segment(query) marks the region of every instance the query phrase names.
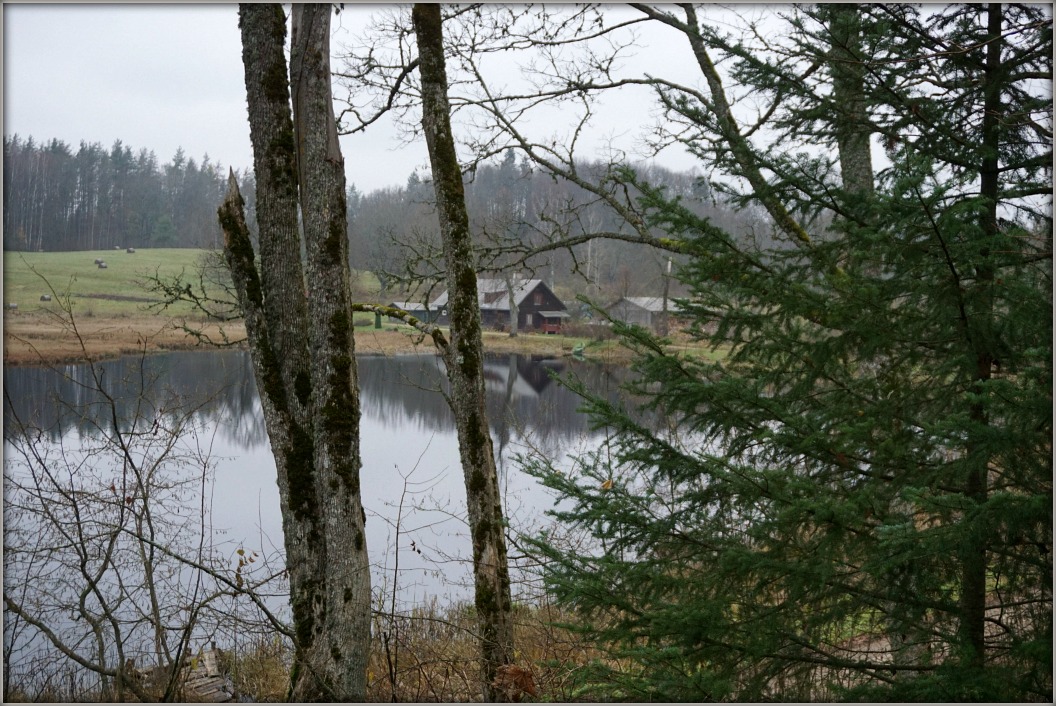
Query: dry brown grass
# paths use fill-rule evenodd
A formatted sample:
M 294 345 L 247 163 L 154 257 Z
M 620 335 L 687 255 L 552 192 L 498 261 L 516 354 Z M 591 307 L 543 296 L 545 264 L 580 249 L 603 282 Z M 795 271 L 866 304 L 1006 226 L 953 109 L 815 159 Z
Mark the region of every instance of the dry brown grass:
M 83 362 L 86 354 L 94 360 L 116 357 L 121 355 L 191 348 L 197 343 L 170 320 L 148 315 L 133 317 L 81 317 L 76 320 L 76 333 L 67 320 L 47 312 L 30 312 L 5 311 L 4 322 L 3 357 L 5 365 L 77 362 Z M 244 325 L 240 323 L 224 324 L 224 329 L 232 339 L 245 338 Z M 219 338 L 220 326 L 214 323 L 199 324 L 213 337 Z
M 368 671 L 367 702 L 480 702 L 482 690 L 479 649 L 472 606 L 460 605 L 440 607 L 435 601 L 432 605 L 393 617 L 379 613 L 375 615 Z M 516 652 L 514 661 L 495 682 L 505 688 L 508 700 L 525 702 L 546 701 L 575 701 L 575 669 L 603 656 L 568 631 L 553 625 L 569 618 L 552 608 L 545 607 L 517 607 L 514 615 Z M 287 696 L 293 647 L 283 638 L 262 636 L 234 651 L 223 651 L 221 667 L 234 683 L 236 697 L 257 702 L 282 702 Z M 47 701 L 96 700 L 91 693 L 50 687 L 28 693 L 18 688 L 7 694 L 7 701 Z
M 446 702 L 471 702 L 480 700 L 482 691 L 482 673 L 479 662 L 479 646 L 472 607 L 467 606 L 439 607 L 418 608 L 393 620 L 384 615 L 375 616 L 373 645 L 368 672 L 368 700 L 375 702 L 404 701 Z M 554 625 L 568 619 L 550 606 L 528 607 L 515 608 L 514 619 L 515 654 L 513 662 L 496 680 L 496 685 L 505 689 L 508 699 L 518 701 L 571 701 L 574 695 L 576 669 L 603 655 L 566 630 Z
M 76 320 L 76 333 L 65 318 L 46 312 L 32 312 L 4 311 L 4 365 L 33 365 L 83 361 L 86 353 L 94 360 L 117 357 L 122 355 L 171 350 L 193 349 L 201 344 L 181 328 L 181 320 L 147 315 L 131 317 L 81 317 Z M 358 327 L 356 331 L 357 352 L 390 355 L 400 353 L 431 352 L 432 344 L 407 331 Z M 231 341 L 242 341 L 246 336 L 243 322 L 223 323 L 190 321 L 187 326 L 200 329 L 214 340 L 222 340 L 221 328 Z
M 84 344 L 84 351 L 69 322 L 56 308 L 53 313 L 46 310 L 4 312 L 3 360 L 5 365 L 49 364 L 82 361 L 85 351 L 94 360 L 117 357 L 123 355 L 195 348 L 201 344 L 181 328 L 182 320 L 152 315 L 120 316 L 79 316 L 76 320 L 76 330 Z M 386 324 L 380 330 L 369 326 L 356 326 L 355 333 L 357 353 L 369 355 L 434 354 L 436 350 L 431 341 L 409 327 Z M 559 357 L 569 355 L 577 344 L 590 341 L 571 337 L 524 333 L 512 338 L 506 333 L 485 331 L 482 339 L 487 352 Z M 188 321 L 187 326 L 200 329 L 214 340 L 222 340 L 221 329 L 232 342 L 245 339 L 244 323 L 237 322 L 220 325 L 214 322 Z M 611 361 L 628 360 L 631 353 L 612 340 L 588 348 L 590 359 Z
M 288 692 L 291 651 L 287 641 L 276 636 L 272 638 L 261 637 L 252 644 L 233 655 L 229 656 L 225 667 L 234 684 L 236 694 L 250 697 L 257 702 L 277 702 L 284 701 Z

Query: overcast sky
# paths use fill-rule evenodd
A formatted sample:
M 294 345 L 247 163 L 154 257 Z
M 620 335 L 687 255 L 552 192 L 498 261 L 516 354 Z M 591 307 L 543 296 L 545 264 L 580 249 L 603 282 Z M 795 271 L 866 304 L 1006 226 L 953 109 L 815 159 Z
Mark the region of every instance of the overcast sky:
M 252 166 L 236 5 L 56 5 L 4 3 L 4 135 L 32 136 L 38 141 L 59 138 L 76 150 L 81 140 L 101 143 L 108 149 L 117 138 L 135 150 L 153 150 L 161 163 L 170 161 L 179 146 L 198 161 L 207 153 L 212 161 L 242 169 Z M 392 139 L 396 132 L 381 124 L 370 139 L 343 138 L 349 180 L 362 190 L 406 182 L 407 175 L 424 160 L 424 146 L 402 147 Z M 355 20 L 347 11 L 334 24 L 348 25 Z
M 82 140 L 110 147 L 117 138 L 135 150 L 153 150 L 161 163 L 169 162 L 179 147 L 198 161 L 205 155 L 227 167 L 247 168 L 252 166 L 236 5 L 72 5 L 4 4 L 4 134 L 45 140 L 59 138 L 76 150 Z M 392 125 L 378 123 L 364 136 L 342 138 L 348 180 L 362 191 L 404 183 L 412 170 L 427 166 L 424 144 L 402 145 Z M 335 49 L 360 29 L 371 6 L 350 5 L 335 19 Z M 648 107 L 639 104 L 618 112 L 615 125 L 629 126 L 648 118 Z M 688 168 L 693 160 L 674 151 L 661 162 L 673 168 Z M 648 51 L 664 63 L 662 41 Z M 600 126 L 598 134 L 618 135 L 619 128 Z

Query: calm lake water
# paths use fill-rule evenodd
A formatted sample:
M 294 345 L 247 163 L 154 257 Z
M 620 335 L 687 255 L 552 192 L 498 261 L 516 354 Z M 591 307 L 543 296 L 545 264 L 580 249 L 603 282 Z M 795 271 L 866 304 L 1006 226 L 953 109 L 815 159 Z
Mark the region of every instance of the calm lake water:
M 443 603 L 470 598 L 470 544 L 465 523 L 465 492 L 452 416 L 439 390 L 445 384 L 442 364 L 432 356 L 358 357 L 362 405 L 362 485 L 375 592 L 385 596 L 396 581 L 400 602 L 406 607 L 436 599 Z M 274 466 L 248 352 L 175 352 L 100 363 L 103 385 L 115 399 L 119 419 L 135 419 L 135 404 L 147 403 L 139 413 L 151 419 L 159 400 L 177 398 L 185 405 L 200 407 L 197 414 L 211 432 L 201 441 L 216 465 L 209 492 L 213 541 L 221 550 L 242 548 L 272 555 L 282 550 L 282 531 Z M 516 456 L 535 450 L 568 467 L 570 456 L 594 447 L 602 437 L 577 410 L 581 400 L 551 378 L 551 373 L 578 375 L 594 390 L 612 398 L 628 374 L 627 369 L 568 359 L 535 360 L 515 355 L 488 357 L 485 364 L 488 413 L 511 530 L 533 532 L 543 526 L 554 499 L 518 466 Z M 88 383 L 88 366 L 67 366 L 54 369 L 23 367 L 5 369 L 5 459 L 12 457 L 8 439 L 12 415 L 42 430 L 41 442 L 59 447 L 98 435 L 109 411 Z

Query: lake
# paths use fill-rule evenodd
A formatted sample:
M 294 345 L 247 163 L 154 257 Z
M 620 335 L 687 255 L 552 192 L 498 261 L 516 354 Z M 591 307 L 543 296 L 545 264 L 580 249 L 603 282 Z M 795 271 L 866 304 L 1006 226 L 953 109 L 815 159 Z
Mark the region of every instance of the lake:
M 390 594 L 395 582 L 400 603 L 406 607 L 438 600 L 441 604 L 471 599 L 471 547 L 465 522 L 465 491 L 452 415 L 439 391 L 446 383 L 440 361 L 432 356 L 358 356 L 362 406 L 361 438 L 363 503 L 376 599 Z M 121 420 L 153 419 L 164 399 L 193 409 L 202 429 L 195 442 L 214 467 L 207 492 L 211 540 L 219 552 L 234 554 L 238 549 L 281 558 L 283 539 L 275 470 L 248 353 L 241 351 L 203 351 L 132 357 L 100 363 L 95 366 Z M 629 373 L 626 368 L 570 359 L 533 359 L 516 354 L 486 357 L 487 407 L 505 506 L 512 532 L 535 532 L 547 521 L 543 513 L 555 504 L 550 494 L 517 466 L 517 455 L 536 451 L 567 467 L 570 456 L 596 446 L 601 437 L 578 410 L 581 401 L 551 376 L 574 373 L 592 389 L 612 399 Z M 13 458 L 8 440 L 13 416 L 42 430 L 40 444 L 67 449 L 97 438 L 108 423 L 110 408 L 92 388 L 89 366 L 70 365 L 53 368 L 21 367 L 5 369 L 5 459 Z

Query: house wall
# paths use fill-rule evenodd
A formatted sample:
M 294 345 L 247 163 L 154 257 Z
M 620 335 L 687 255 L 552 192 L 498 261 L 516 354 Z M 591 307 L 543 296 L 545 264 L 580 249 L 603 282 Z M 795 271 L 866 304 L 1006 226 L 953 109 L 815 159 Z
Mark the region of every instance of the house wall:
M 503 310 L 483 309 L 481 312 L 481 325 L 485 328 L 493 328 L 508 327 L 509 321 L 509 310 Z
M 534 291 L 525 298 L 518 308 L 520 327 L 525 330 L 540 328 L 544 322 L 544 318 L 538 315 L 538 311 L 563 311 L 567 308 L 545 285 L 539 285 Z
M 625 323 L 632 324 L 636 324 L 646 327 L 651 327 L 652 323 L 652 316 L 651 312 L 632 303 L 632 302 L 622 301 L 609 310 L 610 315 L 614 318 Z
M 538 311 L 565 311 L 566 307 L 563 302 L 544 285 L 540 284 L 530 293 L 518 307 L 518 330 L 531 331 L 540 329 L 544 322 L 544 318 L 538 315 Z M 493 329 L 508 330 L 510 314 L 508 309 L 501 309 L 481 308 L 481 324 L 483 328 Z M 493 301 L 503 296 L 506 292 L 485 294 L 484 306 L 488 307 L 489 297 Z M 449 325 L 450 321 L 449 316 L 443 315 L 437 310 L 436 321 L 441 325 Z

